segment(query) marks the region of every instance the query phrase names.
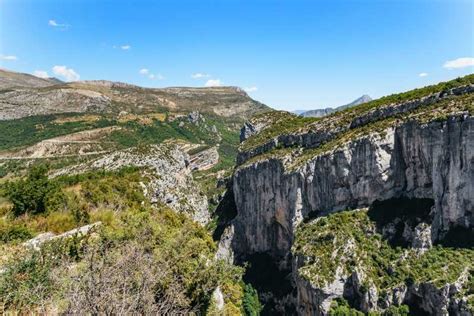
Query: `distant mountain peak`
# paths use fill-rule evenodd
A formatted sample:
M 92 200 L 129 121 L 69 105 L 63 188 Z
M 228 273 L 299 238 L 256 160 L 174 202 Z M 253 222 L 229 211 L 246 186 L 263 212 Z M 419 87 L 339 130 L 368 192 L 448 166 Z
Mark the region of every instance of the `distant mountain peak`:
M 298 114 L 305 117 L 322 117 L 330 114 L 331 113 L 338 111 L 358 105 L 372 101 L 372 99 L 369 95 L 365 94 L 360 97 L 349 103 L 335 108 L 328 108 L 311 110 Z

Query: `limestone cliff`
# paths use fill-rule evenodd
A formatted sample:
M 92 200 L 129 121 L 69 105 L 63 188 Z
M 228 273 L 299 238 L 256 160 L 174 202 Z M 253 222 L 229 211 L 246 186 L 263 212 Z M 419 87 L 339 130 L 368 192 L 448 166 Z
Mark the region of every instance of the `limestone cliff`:
M 292 308 L 302 314 L 326 314 L 334 297 L 366 297 L 355 306 L 362 311 L 381 310 L 389 306 L 406 303 L 427 313 L 468 315 L 466 297 L 453 299 L 457 292 L 449 290 L 454 284 L 439 288 L 429 282 L 417 283 L 403 290 L 393 287 L 393 297 L 383 303 L 378 302 L 376 290 L 371 287 L 363 294 L 348 294 L 348 287 L 353 292 L 360 289 L 360 275 L 335 272 L 336 283 L 329 283 L 322 287 L 312 283 L 299 274 L 302 257 L 292 252 L 296 234 L 303 222 L 339 211 L 373 206 L 376 201 L 389 201 L 394 198 L 425 199 L 432 201 L 426 214 L 412 227 L 405 222 L 406 232 L 401 232 L 414 248 L 429 248 L 432 243 L 440 243 L 452 230 L 465 229 L 468 233 L 474 226 L 474 150 L 473 85 L 467 85 L 437 92 L 424 97 L 395 104 L 370 108 L 371 104 L 364 105 L 365 113 L 356 107 L 313 124 L 316 128 L 306 127 L 273 137 L 272 127 L 263 129 L 263 136 L 255 135 L 247 139 L 252 145 L 243 144 L 239 160 L 241 164 L 234 173 L 233 186 L 237 214 L 231 223 L 232 228 L 231 249 L 236 262 L 251 261 L 254 256 L 265 254 L 279 270 L 287 273 L 283 278 L 292 284 L 292 289 L 280 293 L 277 300 L 267 300 L 275 312 L 282 313 Z M 466 269 L 467 273 L 474 273 L 472 262 Z M 253 145 L 258 137 L 260 145 Z M 346 119 L 355 113 L 354 119 Z M 347 287 L 350 282 L 357 285 Z

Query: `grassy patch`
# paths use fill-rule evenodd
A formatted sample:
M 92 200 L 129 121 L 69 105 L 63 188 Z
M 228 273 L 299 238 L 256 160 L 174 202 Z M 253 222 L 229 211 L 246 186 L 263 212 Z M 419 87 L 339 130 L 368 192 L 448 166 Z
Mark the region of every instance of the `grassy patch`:
M 0 121 L 0 150 L 6 150 L 31 145 L 43 140 L 85 130 L 105 127 L 115 125 L 115 121 L 104 118 L 96 120 L 64 120 L 68 117 L 73 118 L 77 116 L 70 114 L 68 115 L 57 115 L 35 116 L 12 120 L 8 120 Z M 59 124 L 57 120 L 63 120 Z

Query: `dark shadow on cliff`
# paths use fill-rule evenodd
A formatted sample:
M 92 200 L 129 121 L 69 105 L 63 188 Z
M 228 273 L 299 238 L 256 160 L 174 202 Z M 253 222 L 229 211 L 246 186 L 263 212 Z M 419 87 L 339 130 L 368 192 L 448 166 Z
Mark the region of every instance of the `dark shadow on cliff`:
M 225 228 L 227 227 L 231 220 L 235 218 L 237 214 L 237 210 L 235 202 L 234 197 L 232 186 L 232 181 L 227 185 L 227 189 L 222 199 L 216 209 L 214 216 L 218 217 L 217 218 L 217 226 L 213 234 L 213 240 L 220 240 L 222 234 Z
M 276 305 L 281 302 L 283 298 L 291 294 L 294 290 L 291 281 L 291 270 L 280 270 L 276 263 L 276 262 L 280 261 L 265 253 L 255 253 L 246 258 L 245 261 L 248 265 L 243 279 L 247 283 L 249 283 L 256 288 L 264 304 L 262 315 L 290 315 L 295 313 L 295 311 L 288 307 L 281 307 L 277 308 Z
M 443 237 L 444 238 L 436 243 L 444 247 L 459 248 L 474 248 L 474 228 L 468 228 L 460 226 L 457 226 L 450 229 L 447 234 Z
M 421 306 L 423 305 L 423 299 L 417 296 L 413 296 L 405 302 L 404 303 L 409 307 L 409 311 L 410 311 L 409 315 L 418 316 L 427 316 L 432 315 L 428 312 L 427 312 L 420 307 Z
M 369 218 L 375 222 L 378 230 L 382 231 L 390 225 L 395 228 L 391 234 L 385 236 L 391 245 L 394 246 L 408 247 L 410 245 L 410 241 L 406 240 L 403 235 L 407 227 L 413 231 L 416 226 L 423 222 L 431 225 L 432 219 L 431 209 L 434 204 L 434 200 L 426 198 L 416 198 L 398 197 L 380 201 L 375 201 L 370 207 L 368 213 Z

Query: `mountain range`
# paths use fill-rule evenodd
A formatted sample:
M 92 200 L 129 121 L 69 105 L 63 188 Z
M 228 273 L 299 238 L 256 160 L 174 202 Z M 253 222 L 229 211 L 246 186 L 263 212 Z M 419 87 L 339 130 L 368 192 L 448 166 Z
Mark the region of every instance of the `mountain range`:
M 351 102 L 347 104 L 333 108 L 330 107 L 322 109 L 308 110 L 296 110 L 292 112 L 299 115 L 300 115 L 304 117 L 322 117 L 338 111 L 344 110 L 344 109 L 371 101 L 372 99 L 370 96 L 366 95 L 362 95 L 362 96 Z

